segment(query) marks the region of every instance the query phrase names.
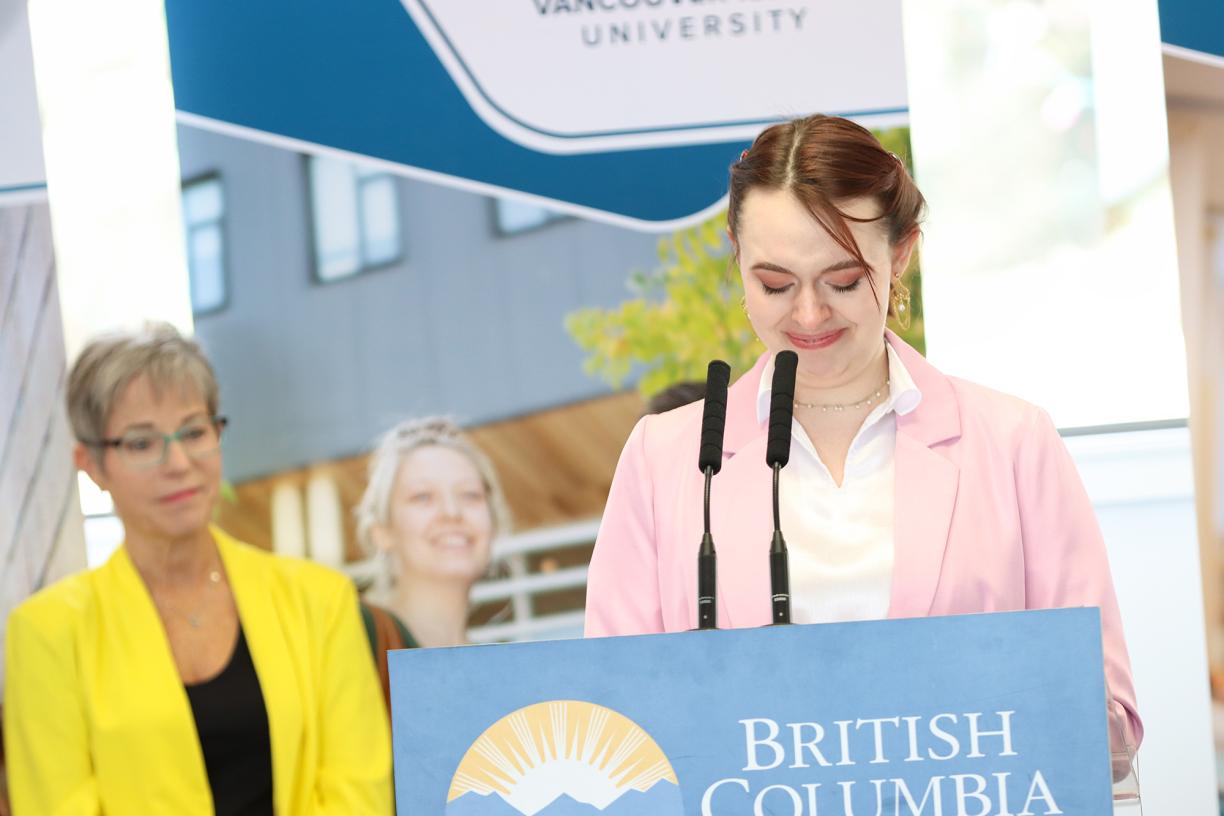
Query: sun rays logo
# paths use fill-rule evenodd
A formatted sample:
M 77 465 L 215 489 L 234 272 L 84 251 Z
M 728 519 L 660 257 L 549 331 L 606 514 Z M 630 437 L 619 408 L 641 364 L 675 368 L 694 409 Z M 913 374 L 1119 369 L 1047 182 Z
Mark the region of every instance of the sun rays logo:
M 446 816 L 642 816 L 682 816 L 684 810 L 678 780 L 667 758 L 645 730 L 616 711 L 592 703 L 576 701 L 551 701 L 531 705 L 511 713 L 486 730 L 464 755 L 453 777 L 447 800 Z

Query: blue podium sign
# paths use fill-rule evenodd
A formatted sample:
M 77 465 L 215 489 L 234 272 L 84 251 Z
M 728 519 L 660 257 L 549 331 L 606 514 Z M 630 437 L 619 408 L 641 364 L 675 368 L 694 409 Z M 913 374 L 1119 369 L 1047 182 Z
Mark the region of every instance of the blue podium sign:
M 397 808 L 400 814 L 458 816 L 682 816 L 903 816 L 1106 816 L 1113 813 L 1099 614 L 1094 608 L 838 624 L 394 652 L 390 657 Z

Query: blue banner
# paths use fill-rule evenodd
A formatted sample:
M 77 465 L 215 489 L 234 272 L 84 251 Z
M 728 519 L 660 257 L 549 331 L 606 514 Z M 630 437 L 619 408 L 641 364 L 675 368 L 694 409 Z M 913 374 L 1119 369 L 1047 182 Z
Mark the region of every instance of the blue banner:
M 256 138 L 282 139 L 285 146 L 309 151 L 316 148 L 376 159 L 433 180 L 465 183 L 480 192 L 515 190 L 583 214 L 660 230 L 701 219 L 719 206 L 725 193 L 728 168 L 753 134 L 769 123 L 812 111 L 850 115 L 869 123 L 897 124 L 907 112 L 899 0 L 788 0 L 710 4 L 694 0 L 495 0 L 372 0 L 343 4 L 304 0 L 265 0 L 254 4 L 166 1 L 167 21 L 176 107 L 187 123 Z M 812 82 L 818 75 L 837 75 L 838 82 Z
M 1224 59 L 1224 4 L 1216 0 L 1160 0 L 1158 4 L 1162 42 Z
M 395 652 L 390 655 L 397 806 L 400 813 L 457 816 L 576 816 L 583 814 L 742 816 L 746 814 L 972 816 L 1068 814 L 1102 816 L 1113 813 L 1098 610 L 1075 609 L 936 618 Z

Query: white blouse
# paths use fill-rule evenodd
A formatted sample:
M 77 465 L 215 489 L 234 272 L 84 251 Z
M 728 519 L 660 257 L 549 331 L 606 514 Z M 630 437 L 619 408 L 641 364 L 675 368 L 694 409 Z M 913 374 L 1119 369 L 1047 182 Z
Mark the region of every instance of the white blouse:
M 788 544 L 793 623 L 817 623 L 885 618 L 889 606 L 894 557 L 894 471 L 897 417 L 916 409 L 922 396 L 894 350 L 886 344 L 890 385 L 888 396 L 865 419 L 848 450 L 842 485 L 838 486 L 797 419 L 793 423 L 790 461 L 781 473 L 779 489 L 782 531 Z M 774 362 L 768 361 L 758 390 L 757 417 L 762 424 L 768 420 Z

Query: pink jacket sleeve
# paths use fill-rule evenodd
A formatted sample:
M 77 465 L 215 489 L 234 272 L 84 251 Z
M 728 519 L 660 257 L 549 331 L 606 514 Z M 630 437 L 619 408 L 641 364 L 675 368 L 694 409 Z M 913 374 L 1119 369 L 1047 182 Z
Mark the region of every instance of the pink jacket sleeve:
M 1099 607 L 1101 612 L 1105 674 L 1112 710 L 1121 705 L 1126 715 L 1118 718 L 1132 749 L 1137 748 L 1144 732 L 1138 715 L 1133 681 L 1104 541 L 1088 496 L 1071 457 L 1046 412 L 1036 411 L 1016 454 L 1015 472 L 1024 550 L 1026 600 L 1027 608 Z
M 586 605 L 585 635 L 591 637 L 663 632 L 655 536 L 652 479 L 645 445 L 649 416 L 640 420 L 633 430 L 623 450 L 616 469 L 589 568 Z

